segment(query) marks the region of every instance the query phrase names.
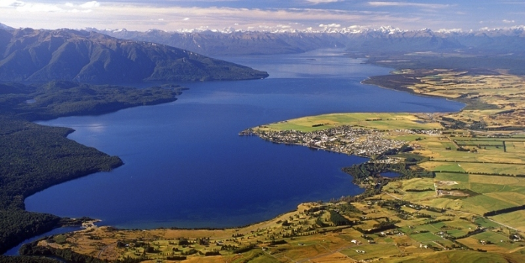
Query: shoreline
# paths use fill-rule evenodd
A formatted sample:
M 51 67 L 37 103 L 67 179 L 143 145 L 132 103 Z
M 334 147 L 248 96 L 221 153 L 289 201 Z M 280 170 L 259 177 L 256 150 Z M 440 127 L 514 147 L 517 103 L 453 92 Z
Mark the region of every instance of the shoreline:
M 458 102 L 464 104 L 463 108 L 462 108 L 456 112 L 460 112 L 462 111 L 467 107 L 469 106 L 468 103 L 461 101 L 443 97 L 435 95 L 429 94 L 427 94 L 417 93 L 410 89 L 403 87 L 404 88 L 389 87 L 385 85 L 383 85 L 375 79 L 373 78 L 386 77 L 394 75 L 394 73 L 390 73 L 389 75 L 376 76 L 372 76 L 367 78 L 366 79 L 361 81 L 360 83 L 366 85 L 371 85 L 390 90 L 392 90 L 400 92 L 406 92 L 413 95 L 418 96 L 424 97 L 437 98 L 444 99 L 448 101 Z M 439 112 L 442 113 L 450 113 L 448 112 Z M 432 112 L 435 113 L 439 113 L 437 112 Z

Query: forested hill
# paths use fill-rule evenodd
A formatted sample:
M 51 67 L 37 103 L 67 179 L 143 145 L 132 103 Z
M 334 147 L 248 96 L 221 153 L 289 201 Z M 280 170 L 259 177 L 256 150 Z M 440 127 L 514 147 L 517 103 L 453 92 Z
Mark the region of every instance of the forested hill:
M 122 40 L 93 32 L 64 29 L 56 30 L 36 30 L 27 28 L 14 30 L 0 29 L 0 81 L 32 81 L 71 80 L 82 82 L 105 83 L 120 83 L 144 81 L 190 81 L 259 79 L 269 76 L 266 72 L 258 71 L 251 68 L 220 60 L 214 59 L 185 50 L 164 45 L 140 41 Z

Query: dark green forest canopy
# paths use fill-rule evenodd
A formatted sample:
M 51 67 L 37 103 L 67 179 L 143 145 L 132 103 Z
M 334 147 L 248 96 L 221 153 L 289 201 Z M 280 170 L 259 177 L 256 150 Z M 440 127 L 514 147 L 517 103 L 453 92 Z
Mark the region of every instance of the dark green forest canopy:
M 18 119 L 23 119 L 32 121 L 39 120 L 51 119 L 64 116 L 81 115 L 95 115 L 107 113 L 130 107 L 145 105 L 150 105 L 174 101 L 176 100 L 175 96 L 179 94 L 181 89 L 179 86 L 158 87 L 154 87 L 143 89 L 109 85 L 94 85 L 65 81 L 55 81 L 39 86 L 29 86 L 18 84 L 0 84 L 0 114 L 14 116 Z
M 142 89 L 117 86 L 84 84 L 64 81 L 55 81 L 42 85 L 0 84 L 0 254 L 27 238 L 49 231 L 60 224 L 60 218 L 49 214 L 31 213 L 24 210 L 24 198 L 51 186 L 99 171 L 109 171 L 123 164 L 120 158 L 103 153 L 94 148 L 85 146 L 65 137 L 74 130 L 67 128 L 41 126 L 30 121 L 41 120 L 74 115 L 93 115 L 107 113 L 134 106 L 150 105 L 174 101 L 182 88 L 178 86 L 167 86 Z

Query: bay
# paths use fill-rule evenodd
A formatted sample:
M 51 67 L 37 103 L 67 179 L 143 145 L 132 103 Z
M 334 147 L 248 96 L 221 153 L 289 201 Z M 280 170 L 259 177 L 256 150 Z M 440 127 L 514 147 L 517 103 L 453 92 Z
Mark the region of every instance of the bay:
M 359 83 L 368 76 L 388 74 L 389 69 L 363 64 L 363 60 L 346 58 L 342 50 L 320 50 L 312 52 L 292 55 L 234 57 L 225 59 L 268 72 L 270 77 L 263 80 L 224 82 L 180 83 L 187 88 L 176 102 L 161 105 L 132 108 L 100 116 L 67 117 L 38 123 L 45 125 L 70 127 L 76 130 L 69 138 L 123 159 L 125 165 L 108 173 L 98 173 L 52 187 L 26 198 L 26 210 L 71 217 L 87 216 L 103 220 L 103 224 L 127 228 L 184 227 L 234 227 L 262 221 L 294 209 L 301 202 L 324 200 L 362 193 L 361 189 L 351 183 L 352 178 L 340 169 L 367 160 L 359 157 L 312 150 L 302 147 L 271 144 L 256 137 L 239 137 L 238 133 L 243 129 L 267 123 L 310 115 L 340 112 L 437 112 L 456 111 L 462 108 L 462 104 L 437 98 L 422 97 Z

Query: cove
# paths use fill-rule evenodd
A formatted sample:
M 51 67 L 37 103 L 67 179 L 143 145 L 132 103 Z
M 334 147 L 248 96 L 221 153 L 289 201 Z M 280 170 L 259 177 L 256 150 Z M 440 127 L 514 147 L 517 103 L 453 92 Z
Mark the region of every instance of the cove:
M 340 169 L 367 160 L 359 157 L 312 150 L 304 147 L 271 144 L 256 137 L 240 137 L 237 133 L 247 128 L 267 123 L 310 115 L 340 112 L 439 112 L 458 111 L 464 104 L 438 98 L 422 97 L 359 83 L 368 76 L 388 74 L 389 69 L 365 64 L 362 60 L 345 57 L 343 50 L 320 50 L 303 54 L 271 56 L 253 56 L 222 58 L 268 72 L 271 76 L 265 80 L 225 82 L 179 83 L 188 88 L 174 103 L 133 108 L 99 116 L 68 117 L 38 123 L 45 125 L 70 127 L 76 130 L 69 138 L 107 153 L 121 157 L 125 165 L 109 173 L 97 173 L 52 187 L 26 198 L 26 210 L 71 217 L 87 216 L 103 220 L 103 224 L 127 228 L 179 227 L 183 228 L 240 226 L 265 220 L 294 209 L 301 202 L 324 200 L 362 193 L 362 189 L 352 184 L 352 178 Z

